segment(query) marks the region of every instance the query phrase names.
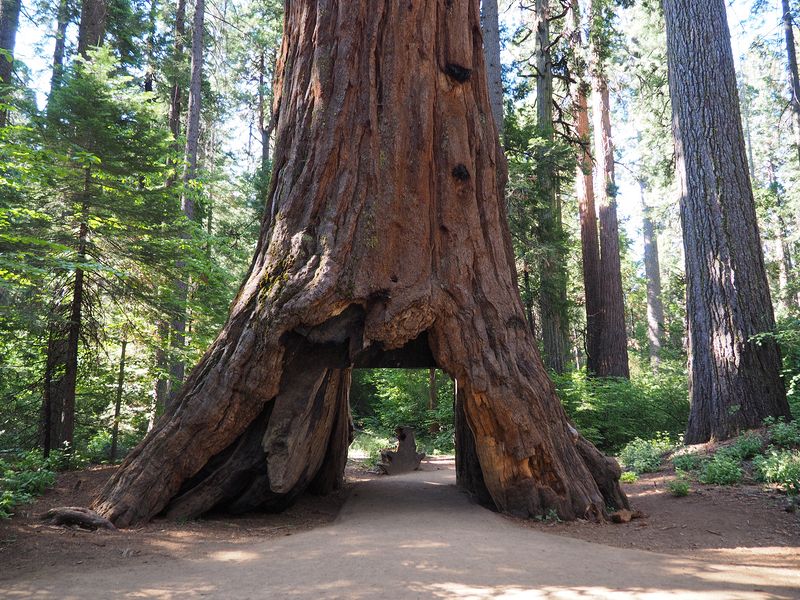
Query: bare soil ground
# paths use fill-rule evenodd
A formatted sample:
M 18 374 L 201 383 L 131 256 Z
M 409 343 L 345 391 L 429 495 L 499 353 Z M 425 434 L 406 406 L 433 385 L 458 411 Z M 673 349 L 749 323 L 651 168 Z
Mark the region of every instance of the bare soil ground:
M 349 494 L 359 483 L 376 477 L 352 461 L 347 470 L 348 483 L 345 489 L 328 497 L 307 496 L 282 514 L 253 514 L 242 517 L 221 515 L 183 522 L 159 520 L 140 528 L 115 532 L 89 532 L 43 524 L 37 516 L 56 505 L 87 505 L 116 467 L 98 467 L 60 475 L 56 485 L 30 506 L 22 508 L 13 519 L 0 523 L 0 580 L 23 577 L 41 570 L 88 564 L 100 568 L 133 562 L 148 563 L 170 559 L 197 558 L 211 552 L 294 534 L 331 523 Z M 666 486 L 675 474 L 666 470 L 659 473 L 643 476 L 636 483 L 624 485 L 633 506 L 647 516 L 623 525 L 526 521 L 508 518 L 521 527 L 610 546 L 709 559 L 733 565 L 767 566 L 780 562 L 786 567 L 800 569 L 800 513 L 785 512 L 786 498 L 776 491 L 753 485 L 722 487 L 693 484 L 691 493 L 685 498 L 672 497 Z M 426 463 L 425 469 L 437 468 Z
M 136 562 L 148 563 L 170 558 L 195 558 L 203 555 L 211 548 L 218 550 L 223 546 L 266 540 L 307 530 L 333 522 L 347 496 L 349 487 L 325 497 L 306 496 L 285 512 L 277 514 L 254 514 L 238 517 L 228 515 L 178 522 L 159 519 L 141 528 L 116 531 L 91 531 L 47 525 L 41 522 L 39 515 L 56 506 L 88 506 L 94 496 L 117 467 L 94 467 L 83 471 L 66 472 L 60 475 L 55 486 L 40 497 L 33 505 L 20 508 L 12 519 L 0 522 L 0 580 L 21 576 L 46 568 L 92 563 L 96 567 L 112 566 L 136 558 Z

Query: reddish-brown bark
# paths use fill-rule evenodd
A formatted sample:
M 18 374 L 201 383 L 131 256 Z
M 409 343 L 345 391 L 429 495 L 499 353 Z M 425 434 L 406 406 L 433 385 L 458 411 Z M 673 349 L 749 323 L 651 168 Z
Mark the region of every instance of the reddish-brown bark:
M 188 379 L 176 403 L 122 465 L 94 503 L 99 512 L 121 526 L 142 522 L 161 512 L 173 515 L 199 514 L 215 506 L 239 511 L 257 507 L 279 508 L 312 483 L 326 465 L 334 464 L 340 479 L 345 445 L 333 442 L 332 432 L 341 431 L 343 374 L 352 366 L 437 366 L 457 380 L 466 424 L 485 488 L 499 510 L 527 516 L 554 510 L 563 518 L 604 517 L 607 506 L 628 504 L 618 485 L 619 469 L 573 430 L 547 376 L 526 322 L 518 290 L 501 188 L 505 167 L 489 105 L 477 0 L 459 2 L 409 1 L 384 3 L 287 1 L 283 44 L 276 87 L 277 139 L 268 215 L 249 274 L 234 302 L 228 323 Z

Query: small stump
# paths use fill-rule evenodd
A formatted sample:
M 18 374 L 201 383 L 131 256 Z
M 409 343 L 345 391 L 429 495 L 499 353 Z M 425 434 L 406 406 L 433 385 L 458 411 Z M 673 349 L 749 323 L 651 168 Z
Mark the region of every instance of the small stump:
M 390 475 L 405 473 L 413 471 L 418 469 L 423 458 L 425 458 L 425 453 L 417 453 L 414 430 L 409 427 L 399 427 L 395 430 L 397 435 L 398 443 L 396 450 L 381 450 L 381 456 L 382 462 L 377 465 L 385 474 Z

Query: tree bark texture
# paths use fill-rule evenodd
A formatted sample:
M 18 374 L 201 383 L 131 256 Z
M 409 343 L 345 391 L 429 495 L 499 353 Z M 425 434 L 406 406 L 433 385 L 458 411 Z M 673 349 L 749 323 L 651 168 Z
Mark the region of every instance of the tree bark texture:
M 0 0 L 0 49 L 9 54 L 0 55 L 0 104 L 5 105 L 10 97 L 10 89 L 12 85 L 13 59 L 16 37 L 18 26 L 21 0 Z M 7 123 L 8 111 L 4 106 L 0 106 L 0 127 L 4 127 Z
M 481 0 L 481 22 L 489 96 L 491 109 L 497 131 L 502 136 L 504 124 L 504 108 L 501 53 L 498 4 L 497 0 Z
M 129 456 L 95 501 L 97 510 L 122 527 L 159 515 L 196 515 L 218 506 L 233 510 L 283 506 L 314 481 L 326 464 L 342 465 L 346 449 L 330 435 L 344 418 L 345 375 L 351 366 L 438 366 L 459 382 L 465 417 L 486 487 L 498 509 L 521 515 L 539 515 L 553 509 L 563 518 L 604 518 L 607 506 L 628 505 L 618 485 L 619 469 L 574 433 L 547 375 L 525 322 L 501 192 L 505 167 L 490 109 L 477 2 L 309 2 L 287 1 L 276 92 L 278 115 L 271 196 L 276 215 L 269 228 L 263 228 L 248 277 L 234 301 L 228 322 L 187 380 L 175 405 Z
M 82 0 L 77 49 L 79 55 L 85 58 L 87 57 L 87 53 L 90 48 L 100 46 L 105 35 L 108 15 L 108 7 L 105 0 Z
M 639 183 L 640 187 L 643 221 L 642 227 L 644 247 L 644 260 L 646 283 L 647 307 L 648 339 L 650 362 L 654 368 L 660 364 L 660 355 L 663 336 L 664 313 L 661 295 L 662 291 L 657 237 L 651 215 L 651 208 L 647 205 L 645 193 L 647 184 L 641 179 Z
M 607 79 L 603 71 L 596 67 L 592 77 L 593 89 L 594 143 L 597 175 L 595 179 L 599 219 L 601 317 L 601 337 L 594 373 L 601 377 L 630 377 L 627 349 L 627 338 L 620 258 L 619 231 L 617 212 L 614 154 L 610 116 L 610 98 Z
M 687 279 L 687 312 L 689 336 L 691 412 L 685 440 L 688 444 L 728 438 L 744 429 L 759 426 L 766 416 L 790 416 L 780 372 L 780 355 L 776 344 L 770 340 L 756 345 L 750 336 L 774 329 L 774 321 L 745 150 L 731 46 L 724 0 L 666 0 L 664 6 L 666 19 L 670 93 L 672 101 L 678 177 L 681 191 L 681 208 Z
M 539 240 L 544 252 L 540 270 L 540 287 L 539 300 L 544 354 L 543 358 L 547 367 L 558 373 L 565 372 L 569 358 L 566 258 L 565 254 L 561 204 L 557 192 L 556 170 L 547 148 L 540 148 L 537 158 L 536 178 L 539 206 Z M 550 13 L 549 0 L 535 0 L 534 13 L 537 113 L 538 134 L 552 146 L 554 138 L 553 117 L 553 67 L 550 49 Z
M 112 437 L 110 453 L 110 459 L 112 463 L 116 461 L 118 441 L 119 425 L 124 385 L 125 368 L 127 344 L 127 338 L 123 337 L 121 344 L 121 355 L 120 359 L 115 402 L 114 420 L 112 430 Z

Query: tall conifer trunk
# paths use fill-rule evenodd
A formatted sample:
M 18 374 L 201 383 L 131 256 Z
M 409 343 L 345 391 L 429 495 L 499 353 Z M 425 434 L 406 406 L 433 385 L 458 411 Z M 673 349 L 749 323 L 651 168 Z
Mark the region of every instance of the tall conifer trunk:
M 0 0 L 0 50 L 6 51 L 7 55 L 0 55 L 0 104 L 5 105 L 10 97 L 10 90 L 12 85 L 13 59 L 18 26 L 21 0 Z M 8 110 L 0 105 L 0 128 L 7 124 Z
M 579 211 L 582 261 L 586 319 L 586 335 L 585 348 L 587 372 L 596 373 L 598 369 L 601 350 L 601 316 L 602 304 L 600 284 L 600 254 L 593 171 L 594 163 L 591 153 L 591 136 L 588 101 L 590 86 L 586 79 L 586 71 L 578 0 L 573 0 L 571 7 L 573 30 L 570 36 L 570 44 L 573 55 L 573 74 L 577 82 L 573 91 L 573 111 L 577 141 L 577 160 L 575 184 Z
M 685 440 L 688 444 L 728 438 L 742 430 L 760 426 L 764 417 L 790 416 L 780 372 L 780 355 L 775 341 L 751 342 L 753 335 L 773 330 L 775 325 L 748 170 L 728 25 L 724 0 L 665 0 L 669 79 L 679 183 L 687 282 L 687 312 L 689 335 L 691 412 Z
M 790 0 L 781 0 L 782 19 L 784 31 L 784 35 L 787 57 L 787 70 L 791 93 L 790 104 L 797 156 L 800 162 L 800 74 L 798 71 L 798 64 L 793 26 L 793 21 L 790 4 Z
M 569 422 L 549 380 L 527 326 L 517 283 L 502 191 L 505 164 L 491 117 L 477 2 L 384 2 L 287 1 L 276 103 L 279 107 L 271 195 L 277 216 L 263 229 L 248 276 L 234 301 L 227 324 L 187 380 L 175 404 L 121 466 L 95 501 L 95 508 L 121 526 L 142 522 L 161 512 L 173 517 L 199 515 L 215 507 L 233 511 L 283 507 L 309 486 L 325 491 L 341 479 L 347 448 L 348 395 L 351 366 L 437 366 L 456 379 L 474 460 L 468 463 L 500 510 L 526 516 L 556 511 L 562 518 L 603 518 L 607 507 L 628 505 L 618 485 L 619 467 L 581 437 Z
M 643 242 L 644 242 L 644 259 L 646 283 L 648 338 L 649 353 L 651 365 L 655 368 L 660 364 L 661 345 L 663 338 L 664 310 L 661 296 L 662 292 L 657 237 L 651 215 L 651 209 L 646 202 L 646 183 L 641 178 L 639 182 L 641 197 Z
M 541 148 L 538 153 L 536 170 L 539 207 L 539 239 L 544 252 L 544 259 L 540 266 L 540 287 L 539 300 L 545 364 L 556 373 L 565 372 L 569 357 L 566 259 L 564 247 L 561 204 L 557 192 L 556 167 L 548 153 L 548 148 Z M 539 135 L 552 147 L 554 139 L 553 116 L 553 68 L 550 47 L 550 15 L 549 0 L 536 0 L 534 6 L 535 47 L 537 98 L 537 126 Z
M 482 31 L 491 110 L 498 132 L 502 137 L 504 116 L 503 103 L 503 91 L 500 36 L 498 4 L 497 0 L 481 0 L 481 25 Z
M 595 181 L 599 217 L 600 273 L 601 308 L 600 313 L 601 333 L 594 373 L 601 377 L 630 377 L 627 349 L 627 338 L 620 258 L 619 230 L 617 214 L 617 189 L 615 179 L 614 150 L 611 131 L 610 98 L 607 80 L 601 65 L 596 64 L 592 77 L 593 89 L 594 143 L 597 175 Z
M 196 178 L 200 129 L 203 57 L 204 51 L 204 0 L 196 0 L 192 28 L 192 40 L 190 70 L 190 82 L 187 115 L 186 142 L 184 157 L 184 165 L 182 179 L 181 210 L 188 221 L 195 221 L 195 203 L 189 183 Z M 173 356 L 170 368 L 170 376 L 171 384 L 169 396 L 170 404 L 177 396 L 179 387 L 183 382 L 185 371 L 185 363 L 181 354 L 184 349 L 188 311 L 187 303 L 188 299 L 189 279 L 188 274 L 183 273 L 182 277 L 175 281 L 176 296 L 178 303 L 178 310 L 171 324 L 171 346 L 177 351 L 177 355 Z M 177 265 L 178 271 L 185 270 L 185 262 L 179 261 Z

